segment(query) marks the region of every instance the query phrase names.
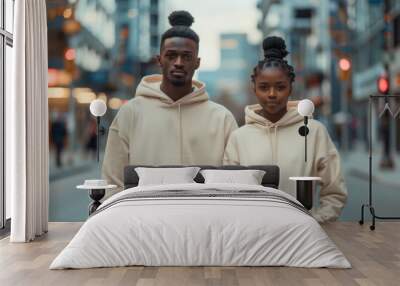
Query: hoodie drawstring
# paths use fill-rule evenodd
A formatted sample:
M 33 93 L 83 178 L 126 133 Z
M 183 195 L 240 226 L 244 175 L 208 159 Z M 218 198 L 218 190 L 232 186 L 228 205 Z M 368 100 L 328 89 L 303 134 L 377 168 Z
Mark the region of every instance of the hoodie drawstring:
M 275 155 L 274 165 L 275 163 L 277 166 L 278 157 L 278 153 L 277 155 L 278 150 L 277 143 L 278 145 L 277 138 L 278 140 L 277 136 L 277 132 L 278 126 L 276 125 L 277 126 L 273 126 L 275 127 L 274 138 L 274 147 L 273 151 Z
M 178 104 L 179 121 L 179 140 L 180 160 L 180 164 L 183 164 L 183 152 L 182 148 L 183 143 L 182 136 L 182 126 L 181 109 L 181 104 Z
M 271 130 L 270 132 L 271 127 L 270 126 L 266 126 L 267 134 L 268 132 L 267 137 L 271 146 L 271 157 L 273 162 L 271 163 L 274 163 L 274 156 L 272 148 L 273 145 L 271 137 Z
M 277 132 L 278 126 L 276 125 L 272 127 L 275 127 L 274 128 L 274 136 L 272 136 L 271 131 L 271 127 L 269 126 L 267 126 L 268 133 L 268 137 L 270 141 L 271 147 L 271 152 L 272 162 L 273 164 L 277 164 Z

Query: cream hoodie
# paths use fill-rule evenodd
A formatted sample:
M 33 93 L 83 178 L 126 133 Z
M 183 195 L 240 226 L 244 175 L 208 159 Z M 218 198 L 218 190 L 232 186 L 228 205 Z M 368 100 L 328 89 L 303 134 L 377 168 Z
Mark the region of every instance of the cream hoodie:
M 310 119 L 308 126 L 310 131 L 307 137 L 307 162 L 304 161 L 304 138 L 298 134 L 298 130 L 303 124 L 303 117 L 298 114 L 296 107 L 289 107 L 287 112 L 278 122 L 273 123 L 254 111 L 262 109 L 259 104 L 247 106 L 245 110 L 246 118 L 246 124 L 232 133 L 227 145 L 224 156 L 224 164 L 244 165 L 265 164 L 274 164 L 280 166 L 280 189 L 296 197 L 296 184 L 288 178 L 292 176 L 318 176 L 322 178 L 320 193 L 320 208 L 311 210 L 313 215 L 319 222 L 335 220 L 339 216 L 347 198 L 347 190 L 341 172 L 340 157 L 325 128 L 320 122 Z
M 204 83 L 193 81 L 194 91 L 175 102 L 160 90 L 162 75 L 151 75 L 143 78 L 138 87 L 134 98 L 120 108 L 109 129 L 108 137 L 102 171 L 104 177 L 110 183 L 115 184 L 120 187 L 117 191 L 121 191 L 123 184 L 123 170 L 125 166 L 134 164 L 153 165 L 222 165 L 223 155 L 229 135 L 237 128 L 237 124 L 232 114 L 224 107 L 209 100 Z

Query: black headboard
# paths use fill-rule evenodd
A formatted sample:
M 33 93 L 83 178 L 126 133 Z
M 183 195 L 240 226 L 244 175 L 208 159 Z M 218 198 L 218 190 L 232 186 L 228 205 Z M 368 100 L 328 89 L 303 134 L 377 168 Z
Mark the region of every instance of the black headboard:
M 222 166 L 218 167 L 212 166 L 206 166 L 198 165 L 202 169 L 216 169 L 227 170 L 225 169 L 234 170 L 239 170 L 254 169 L 267 171 L 262 180 L 262 185 L 267 187 L 278 188 L 279 184 L 279 167 L 275 165 L 261 165 L 241 166 L 237 165 L 231 166 Z M 124 189 L 135 187 L 138 185 L 139 178 L 135 170 L 136 167 L 160 168 L 161 167 L 169 168 L 174 167 L 191 167 L 189 166 L 179 166 L 175 165 L 165 166 L 157 166 L 135 165 L 125 166 L 124 173 Z M 194 180 L 198 183 L 204 183 L 204 178 L 199 172 Z

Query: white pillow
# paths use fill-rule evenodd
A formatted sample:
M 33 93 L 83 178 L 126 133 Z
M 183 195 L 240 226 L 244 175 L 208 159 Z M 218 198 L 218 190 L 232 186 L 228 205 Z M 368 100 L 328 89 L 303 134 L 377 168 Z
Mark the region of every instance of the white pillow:
M 257 185 L 261 185 L 264 176 L 266 172 L 261 170 L 223 170 L 208 169 L 200 171 L 200 172 L 204 178 L 206 183 L 229 183 L 242 184 Z
M 153 185 L 178 184 L 191 183 L 195 183 L 194 179 L 201 168 L 197 167 L 165 168 L 154 168 L 138 167 L 134 169 L 138 173 L 139 179 L 138 186 Z

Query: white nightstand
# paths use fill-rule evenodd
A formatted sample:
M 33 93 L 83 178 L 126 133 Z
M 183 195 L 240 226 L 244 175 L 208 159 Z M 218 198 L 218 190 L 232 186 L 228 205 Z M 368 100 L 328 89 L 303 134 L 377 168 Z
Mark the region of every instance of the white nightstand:
M 303 176 L 305 177 L 289 177 L 290 180 L 296 181 L 296 196 L 297 200 L 303 204 L 305 208 L 309 210 L 312 209 L 313 205 L 313 195 L 315 190 L 314 185 L 315 181 L 320 181 L 323 179 L 320 177 L 307 177 Z
M 100 200 L 104 197 L 106 188 L 107 189 L 112 189 L 118 187 L 115 185 L 107 185 L 104 180 L 85 180 L 85 182 L 83 185 L 79 185 L 78 184 L 77 189 L 82 189 L 89 190 L 89 196 L 93 201 L 89 206 L 89 215 L 90 215 L 101 205 Z

